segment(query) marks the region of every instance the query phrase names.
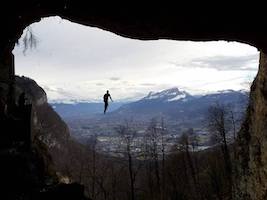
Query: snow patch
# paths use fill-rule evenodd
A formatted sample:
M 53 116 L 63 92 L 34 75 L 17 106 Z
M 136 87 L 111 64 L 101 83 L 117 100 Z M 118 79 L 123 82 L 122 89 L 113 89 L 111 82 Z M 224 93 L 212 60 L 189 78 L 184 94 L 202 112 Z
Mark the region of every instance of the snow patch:
M 148 100 L 155 99 L 164 99 L 166 101 L 173 101 L 181 99 L 186 97 L 187 95 L 187 93 L 183 91 L 179 91 L 179 89 L 177 88 L 172 88 L 170 89 L 164 90 L 160 92 L 149 92 L 149 94 L 145 97 L 143 98 Z
M 167 100 L 168 102 L 173 101 L 179 100 L 184 98 L 187 96 L 185 94 L 182 94 L 178 95 L 172 98 Z

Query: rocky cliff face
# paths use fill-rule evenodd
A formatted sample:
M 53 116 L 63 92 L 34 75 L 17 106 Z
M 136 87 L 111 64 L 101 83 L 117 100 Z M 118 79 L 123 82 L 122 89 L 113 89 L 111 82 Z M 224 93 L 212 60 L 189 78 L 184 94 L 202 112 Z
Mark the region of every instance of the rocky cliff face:
M 238 172 L 236 175 L 236 182 L 237 186 L 236 193 L 236 199 L 254 199 L 252 200 L 267 199 L 267 54 L 261 52 L 259 71 L 256 78 L 253 83 L 251 88 L 250 101 L 249 106 L 247 112 L 247 117 L 239 134 L 238 143 L 238 167 L 237 165 Z
M 33 167 L 39 176 L 35 174 L 29 175 L 31 179 L 37 179 L 38 185 L 33 182 L 31 187 L 35 187 L 35 191 L 27 191 L 33 194 L 33 198 L 39 199 L 60 198 L 67 198 L 84 199 L 83 192 L 83 188 L 81 185 L 73 183 L 71 177 L 68 177 L 64 171 L 64 167 L 67 168 L 70 163 L 68 155 L 70 148 L 70 144 L 74 143 L 70 138 L 68 127 L 48 104 L 46 95 L 43 89 L 37 85 L 35 81 L 25 77 L 16 77 L 15 80 L 14 98 L 18 104 L 19 102 L 19 98 L 21 93 L 25 92 L 26 102 L 25 100 L 26 106 L 30 104 L 31 108 L 30 128 L 31 136 L 29 139 L 30 149 L 21 153 L 25 158 L 25 155 L 36 155 L 22 162 Z M 21 178 L 18 174 L 17 179 Z M 20 192 L 17 196 L 21 196 Z
M 63 149 L 66 145 L 67 141 L 71 138 L 70 137 L 69 131 L 67 126 L 64 122 L 59 116 L 51 107 L 47 102 L 47 97 L 45 92 L 36 82 L 31 79 L 24 77 L 16 77 L 16 89 L 15 93 L 16 93 L 15 99 L 19 99 L 19 94 L 24 91 L 26 94 L 26 99 L 25 104 L 32 104 L 32 137 L 33 141 L 37 139 L 44 143 L 49 149 L 57 148 L 58 149 Z
M 68 128 L 64 121 L 60 117 L 47 102 L 47 97 L 45 92 L 36 82 L 31 79 L 24 77 L 16 77 L 16 94 L 15 99 L 18 99 L 20 93 L 24 91 L 26 94 L 26 104 L 32 104 L 32 114 L 31 135 L 32 143 L 40 145 L 40 142 L 46 148 L 48 152 L 51 157 L 51 163 L 47 163 L 48 166 L 53 164 L 54 170 L 56 170 L 58 175 L 61 174 L 60 170 L 63 166 L 67 164 L 69 159 L 68 154 L 70 145 L 73 141 L 70 137 L 70 133 Z

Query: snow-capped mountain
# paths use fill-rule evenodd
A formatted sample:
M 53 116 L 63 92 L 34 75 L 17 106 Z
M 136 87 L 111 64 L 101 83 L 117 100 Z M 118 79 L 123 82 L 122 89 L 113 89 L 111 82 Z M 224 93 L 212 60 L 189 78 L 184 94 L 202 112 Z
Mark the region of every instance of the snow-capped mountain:
M 199 124 L 202 118 L 203 120 L 208 110 L 209 106 L 218 102 L 222 104 L 229 105 L 231 104 L 237 113 L 240 113 L 244 111 L 247 105 L 248 98 L 247 94 L 242 91 L 226 90 L 204 95 L 191 95 L 185 91 L 182 91 L 177 88 L 173 88 L 165 90 L 158 92 L 151 92 L 146 96 L 138 101 L 126 104 L 122 106 L 117 110 L 113 111 L 114 115 L 113 117 L 118 115 L 126 117 L 132 117 L 138 119 L 147 118 L 151 118 L 157 116 L 164 116 L 176 120 L 193 121 L 197 120 Z
M 175 101 L 187 98 L 192 97 L 190 94 L 184 91 L 181 91 L 177 88 L 170 88 L 172 89 L 167 89 L 160 92 L 151 92 L 145 97 L 141 100 L 151 100 L 164 101 L 168 102 Z
M 103 110 L 103 103 L 76 102 L 72 104 L 68 103 L 50 103 L 57 112 L 64 118 L 87 118 L 96 114 L 99 114 L 106 119 L 114 120 L 131 118 L 137 120 L 148 120 L 154 117 L 158 117 L 162 116 L 180 123 L 201 124 L 207 113 L 209 106 L 218 102 L 227 105 L 233 105 L 234 112 L 241 117 L 241 113 L 245 111 L 248 100 L 248 93 L 243 91 L 225 90 L 203 95 L 192 95 L 185 91 L 180 90 L 177 88 L 172 88 L 157 92 L 150 92 L 142 98 L 136 101 L 130 103 L 122 102 L 111 102 L 107 115 L 102 116 Z

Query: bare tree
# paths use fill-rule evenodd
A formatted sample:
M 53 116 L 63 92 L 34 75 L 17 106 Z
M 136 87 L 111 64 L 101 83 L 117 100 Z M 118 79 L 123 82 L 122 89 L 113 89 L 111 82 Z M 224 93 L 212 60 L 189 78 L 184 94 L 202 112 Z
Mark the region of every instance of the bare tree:
M 160 133 L 161 141 L 161 159 L 162 157 L 161 161 L 162 165 L 161 170 L 161 177 L 162 181 L 161 188 L 161 200 L 164 200 L 165 198 L 165 190 L 166 184 L 165 167 L 165 158 L 166 148 L 166 144 L 165 137 L 168 131 L 167 132 L 167 127 L 165 125 L 164 118 L 162 118 L 161 121 Z
M 143 154 L 143 159 L 145 164 L 146 178 L 147 184 L 149 191 L 149 199 L 165 199 L 165 175 L 166 169 L 165 171 L 166 151 L 166 140 L 165 136 L 167 133 L 167 129 L 163 117 L 159 123 L 155 118 L 152 118 L 143 138 L 143 146 L 142 150 Z
M 193 150 L 193 146 L 194 145 L 190 144 L 190 135 L 192 138 L 193 134 L 193 129 L 188 129 L 187 131 L 183 133 L 183 134 L 180 138 L 179 142 L 180 146 L 180 151 L 184 152 L 185 154 L 186 159 L 191 176 L 193 183 L 193 190 L 195 194 L 194 196 L 197 197 L 199 197 L 199 187 L 197 179 L 196 169 L 195 164 L 192 157 L 191 152 Z
M 159 144 L 159 142 L 161 138 L 159 128 L 156 119 L 152 119 L 150 123 L 146 132 L 146 135 L 149 146 L 149 148 L 148 150 L 150 158 L 148 158 L 152 161 L 153 165 L 153 169 L 156 180 L 156 190 L 158 193 L 160 197 L 161 195 L 161 180 L 160 173 L 159 154 L 160 149 Z
M 96 171 L 97 164 L 96 162 L 97 140 L 97 135 L 92 135 L 87 141 L 87 147 L 89 151 L 91 154 L 91 160 L 89 168 L 91 176 L 91 181 L 92 179 L 90 193 L 92 199 L 95 199 L 95 194 L 96 178 L 97 178 Z
M 228 108 L 224 105 L 217 103 L 216 104 L 212 106 L 209 108 L 208 117 L 208 127 L 212 137 L 215 142 L 220 145 L 221 148 L 224 161 L 225 167 L 226 176 L 229 184 L 229 193 L 231 199 L 232 192 L 231 187 L 232 189 L 232 166 L 230 154 L 228 146 L 228 138 L 230 135 L 232 127 L 231 117 L 231 113 Z
M 234 113 L 233 110 L 228 111 L 231 113 L 229 113 L 230 115 L 230 119 L 232 124 L 233 130 L 233 136 L 235 142 L 236 139 L 236 127 L 237 129 L 236 124 L 236 118 Z
M 139 170 L 135 168 L 134 164 L 134 160 L 135 154 L 134 156 L 134 151 L 136 147 L 135 140 L 136 134 L 136 130 L 132 127 L 130 127 L 130 125 L 128 121 L 126 121 L 124 125 L 119 125 L 116 129 L 116 130 L 120 137 L 121 141 L 122 152 L 127 159 L 128 172 L 129 176 L 130 184 L 130 198 L 131 200 L 135 200 L 135 184 L 136 178 L 138 171 Z
M 145 180 L 145 186 L 149 187 L 148 188 L 148 194 L 145 195 L 148 196 L 149 199 L 153 200 L 155 195 L 154 189 L 154 185 L 153 172 L 153 166 L 151 161 L 150 146 L 150 140 L 146 133 L 143 139 L 142 148 L 143 160 L 145 167 L 145 174 L 146 176 L 144 180 Z
M 109 195 L 109 189 L 107 185 L 108 185 L 109 167 L 109 163 L 105 161 L 107 160 L 101 160 L 103 161 L 99 163 L 98 167 L 102 169 L 100 171 L 97 175 L 97 178 L 95 180 L 98 187 L 98 191 L 96 191 L 95 195 L 95 199 L 97 199 L 99 195 L 100 198 L 99 199 L 107 200 Z

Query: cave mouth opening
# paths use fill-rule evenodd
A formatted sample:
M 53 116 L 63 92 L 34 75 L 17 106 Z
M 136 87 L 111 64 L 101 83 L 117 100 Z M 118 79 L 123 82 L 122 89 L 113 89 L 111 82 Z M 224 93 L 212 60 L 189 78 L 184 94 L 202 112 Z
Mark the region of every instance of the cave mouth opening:
M 164 127 L 161 122 L 162 116 L 166 121 L 173 117 L 176 118 L 167 124 L 170 134 L 167 139 L 172 146 L 177 140 L 175 133 L 179 129 L 179 136 L 186 131 L 190 132 L 194 131 L 201 134 L 201 140 L 206 140 L 207 132 L 201 130 L 203 123 L 202 115 L 192 112 L 192 109 L 202 112 L 199 108 L 203 105 L 215 103 L 214 99 L 221 98 L 226 102 L 234 101 L 238 103 L 244 92 L 249 92 L 249 87 L 257 72 L 259 53 L 255 48 L 241 43 L 220 41 L 216 42 L 193 42 L 164 40 L 150 41 L 143 41 L 124 38 L 111 33 L 94 28 L 78 25 L 57 17 L 50 17 L 32 25 L 27 29 L 14 50 L 16 70 L 17 75 L 33 78 L 44 90 L 47 94 L 49 104 L 53 107 L 68 125 L 73 136 L 84 144 L 88 145 L 91 155 L 83 157 L 85 149 L 74 142 L 68 143 L 69 147 L 80 151 L 69 154 L 58 148 L 54 140 L 48 141 L 52 153 L 57 160 L 55 164 L 67 174 L 73 176 L 75 180 L 86 184 L 91 187 L 95 187 L 104 194 L 102 185 L 92 186 L 92 180 L 96 178 L 96 173 L 87 180 L 79 175 L 75 170 L 85 168 L 84 159 L 90 159 L 89 165 L 95 167 L 95 154 L 98 154 L 103 173 L 97 177 L 100 181 L 106 172 L 113 173 L 114 177 L 118 175 L 118 171 L 105 168 L 108 162 L 99 154 L 110 152 L 113 161 L 125 156 L 121 149 L 116 149 L 119 142 L 127 145 L 128 137 L 123 141 L 117 135 L 125 129 L 125 123 L 137 126 L 136 136 L 130 146 L 143 140 L 142 135 L 153 124 L 155 129 Z M 47 106 L 43 106 L 45 99 L 37 99 L 40 106 L 38 115 L 44 130 L 48 128 L 49 134 L 63 142 L 66 135 L 65 127 L 60 124 L 58 117 L 46 118 L 54 111 Z M 108 88 L 115 103 L 110 104 L 110 112 L 103 116 L 103 95 Z M 23 38 L 32 37 L 29 30 L 35 35 L 37 47 L 31 51 L 31 46 L 24 46 Z M 182 101 L 184 105 L 179 111 L 179 115 L 176 115 L 173 107 L 176 101 Z M 120 166 L 125 177 L 127 176 L 127 170 Z M 63 168 L 72 164 L 75 159 L 75 164 L 68 169 Z M 153 122 L 156 112 L 160 118 Z M 165 111 L 158 109 L 163 107 L 169 103 Z M 140 158 L 134 167 L 138 170 Z M 195 105 L 187 102 L 195 101 Z M 146 115 L 153 109 L 152 114 Z M 203 149 L 207 146 L 204 141 Z M 184 112 L 191 112 L 188 116 Z M 199 118 L 192 121 L 192 117 Z M 138 105 L 139 99 L 143 101 Z M 138 149 L 133 153 L 139 153 Z M 169 116 L 165 116 L 168 111 Z M 127 123 L 124 118 L 128 118 Z M 56 135 L 52 135 L 53 130 Z M 113 180 L 109 180 L 111 185 Z M 157 187 L 156 182 L 153 187 Z

